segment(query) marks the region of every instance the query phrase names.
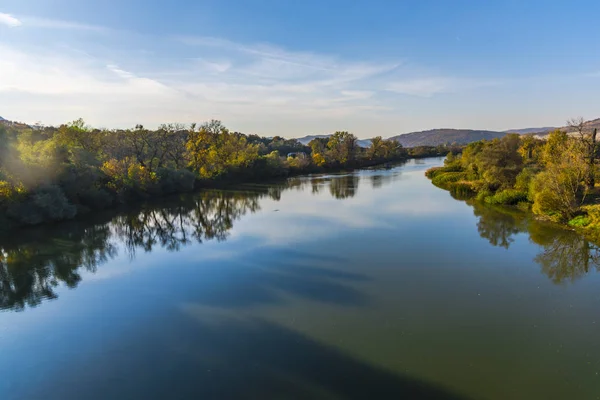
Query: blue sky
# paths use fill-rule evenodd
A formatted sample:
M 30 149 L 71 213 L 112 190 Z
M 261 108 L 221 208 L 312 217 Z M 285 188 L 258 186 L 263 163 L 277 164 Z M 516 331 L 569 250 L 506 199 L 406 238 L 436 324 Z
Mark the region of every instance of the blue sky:
M 0 6 L 0 117 L 32 123 L 56 124 L 82 117 L 91 125 L 107 127 L 155 126 L 164 122 L 192 123 L 217 118 L 233 130 L 268 135 L 296 136 L 348 130 L 363 138 L 441 127 L 501 130 L 534 126 L 562 125 L 567 118 L 579 116 L 589 119 L 600 117 L 600 29 L 597 20 L 600 10 L 599 1 L 511 1 L 447 1 L 437 0 L 385 1 L 179 0 L 156 2 L 137 0 L 3 0 Z

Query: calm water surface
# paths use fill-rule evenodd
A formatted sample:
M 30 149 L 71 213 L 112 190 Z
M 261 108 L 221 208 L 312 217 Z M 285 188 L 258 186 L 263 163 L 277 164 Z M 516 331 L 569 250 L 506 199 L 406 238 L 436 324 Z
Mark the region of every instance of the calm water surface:
M 600 255 L 597 248 L 572 232 L 533 221 L 518 212 L 467 204 L 432 186 L 423 173 L 441 159 L 410 162 L 389 170 L 366 170 L 354 173 L 295 178 L 281 184 L 244 186 L 238 190 L 208 192 L 163 200 L 122 214 L 98 214 L 87 220 L 16 233 L 0 240 L 0 399 L 369 399 L 600 399 Z

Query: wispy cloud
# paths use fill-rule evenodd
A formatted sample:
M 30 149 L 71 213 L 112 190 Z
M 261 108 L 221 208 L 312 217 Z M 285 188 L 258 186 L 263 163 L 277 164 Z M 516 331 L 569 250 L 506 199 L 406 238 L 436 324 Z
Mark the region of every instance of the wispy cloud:
M 5 25 L 11 27 L 17 27 L 22 25 L 21 21 L 15 17 L 9 14 L 4 13 L 0 13 L 0 25 Z
M 98 32 L 107 32 L 111 29 L 97 25 L 85 24 L 77 22 L 61 20 L 42 18 L 30 16 L 25 16 L 20 18 L 24 27 L 65 30 L 76 30 Z
M 498 86 L 502 83 L 497 80 L 487 80 L 463 78 L 451 78 L 436 77 L 432 78 L 416 78 L 399 80 L 393 81 L 387 85 L 386 90 L 401 94 L 422 97 L 431 97 L 437 94 L 446 93 L 452 93 L 484 87 Z
M 270 44 L 250 44 L 210 37 L 186 37 L 152 38 L 125 34 L 121 35 L 100 35 L 92 41 L 67 41 L 60 35 L 60 43 L 41 47 L 35 43 L 0 42 L 0 109 L 10 117 L 13 111 L 20 120 L 40 120 L 52 124 L 80 117 L 87 119 L 89 123 L 113 126 L 142 123 L 148 126 L 165 122 L 192 122 L 215 118 L 242 123 L 238 128 L 250 132 L 269 134 L 280 133 L 281 127 L 304 133 L 323 133 L 340 128 L 340 121 L 359 118 L 370 120 L 390 111 L 389 91 L 426 97 L 458 88 L 455 80 L 440 78 L 407 79 L 402 61 L 386 62 L 304 51 L 294 51 Z M 34 27 L 52 30 L 82 30 L 94 33 L 113 32 L 104 27 L 31 17 L 22 17 L 23 27 Z M 382 92 L 388 92 L 385 102 L 381 96 Z

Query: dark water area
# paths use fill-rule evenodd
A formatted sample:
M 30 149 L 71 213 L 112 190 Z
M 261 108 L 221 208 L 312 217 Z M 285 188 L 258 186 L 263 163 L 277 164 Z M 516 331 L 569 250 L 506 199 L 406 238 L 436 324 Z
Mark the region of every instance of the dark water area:
M 425 159 L 386 169 L 371 169 L 348 173 L 295 178 L 276 184 L 242 186 L 233 190 L 217 190 L 164 199 L 121 213 L 110 212 L 48 227 L 16 231 L 0 239 L 0 399 L 569 399 L 600 399 L 600 251 L 577 233 L 537 221 L 516 210 L 494 208 L 453 199 L 448 192 L 435 188 L 424 176 L 425 169 L 442 163 L 442 159 Z

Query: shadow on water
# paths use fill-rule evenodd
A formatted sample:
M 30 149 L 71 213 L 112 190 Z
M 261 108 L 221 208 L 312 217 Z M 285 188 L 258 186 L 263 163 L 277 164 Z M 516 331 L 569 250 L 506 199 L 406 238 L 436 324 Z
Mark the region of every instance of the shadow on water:
M 192 302 L 206 306 L 233 309 L 246 309 L 258 306 L 282 304 L 289 295 L 313 301 L 340 306 L 362 307 L 369 303 L 367 295 L 353 285 L 370 280 L 364 275 L 344 272 L 333 268 L 312 266 L 309 261 L 299 258 L 295 260 L 284 252 L 272 251 L 268 255 L 246 254 L 252 261 L 219 262 L 218 273 L 203 274 L 201 279 L 192 280 L 189 284 L 183 283 L 174 275 L 175 282 L 171 286 L 168 276 L 164 280 L 164 292 L 154 291 L 153 295 L 167 298 L 171 301 Z M 180 288 L 175 294 L 171 287 L 176 284 Z
M 124 337 L 96 357 L 85 360 L 85 368 L 75 364 L 57 366 L 58 370 L 49 387 L 42 388 L 46 399 L 128 399 L 132 398 L 155 399 L 400 399 L 459 399 L 464 398 L 432 384 L 392 373 L 370 365 L 290 329 L 259 319 L 212 314 L 191 305 L 172 313 L 170 319 L 150 322 L 151 328 L 146 329 L 144 337 Z

